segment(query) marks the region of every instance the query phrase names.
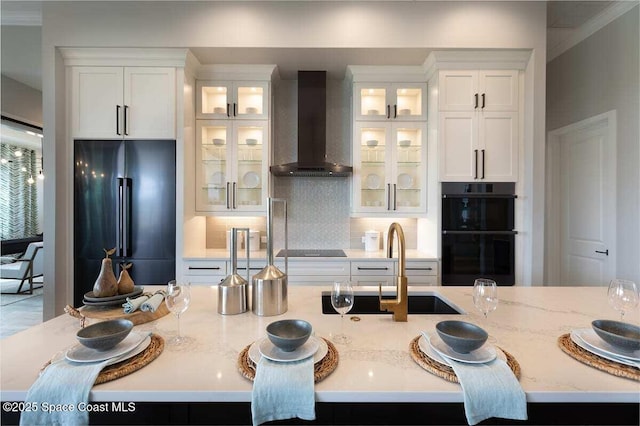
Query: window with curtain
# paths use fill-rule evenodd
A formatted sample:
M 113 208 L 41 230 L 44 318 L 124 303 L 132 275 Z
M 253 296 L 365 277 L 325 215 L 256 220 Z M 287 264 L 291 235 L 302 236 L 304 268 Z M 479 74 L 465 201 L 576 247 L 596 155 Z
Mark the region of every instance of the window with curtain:
M 30 149 L 16 146 L 6 143 L 0 143 L 0 240 L 24 238 L 34 236 L 38 233 L 38 218 L 37 187 L 34 179 L 37 175 L 36 151 Z

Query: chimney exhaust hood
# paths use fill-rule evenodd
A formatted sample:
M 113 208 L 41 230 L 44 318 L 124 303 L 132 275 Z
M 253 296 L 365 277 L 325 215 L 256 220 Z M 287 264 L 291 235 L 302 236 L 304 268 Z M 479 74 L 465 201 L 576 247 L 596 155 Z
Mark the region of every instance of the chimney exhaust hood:
M 298 71 L 298 161 L 293 163 L 271 166 L 270 170 L 273 175 L 278 176 L 333 177 L 343 177 L 348 176 L 352 173 L 353 167 L 349 166 L 326 162 L 326 71 Z

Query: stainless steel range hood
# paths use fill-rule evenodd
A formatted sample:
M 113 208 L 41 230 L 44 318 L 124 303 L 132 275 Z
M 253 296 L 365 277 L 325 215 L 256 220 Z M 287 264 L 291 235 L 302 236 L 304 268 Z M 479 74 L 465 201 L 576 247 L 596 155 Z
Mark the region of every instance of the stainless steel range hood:
M 271 166 L 270 171 L 274 176 L 340 177 L 348 176 L 352 173 L 353 167 L 326 161 L 326 71 L 298 71 L 298 161 L 293 163 Z

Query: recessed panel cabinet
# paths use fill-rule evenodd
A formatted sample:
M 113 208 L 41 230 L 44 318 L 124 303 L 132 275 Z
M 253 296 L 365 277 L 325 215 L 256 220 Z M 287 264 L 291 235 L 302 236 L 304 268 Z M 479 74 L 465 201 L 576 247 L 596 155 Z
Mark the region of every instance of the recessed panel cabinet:
M 71 69 L 71 125 L 73 138 L 120 139 L 175 139 L 176 131 L 175 110 L 176 94 L 175 69 L 167 67 L 92 67 L 78 66 Z
M 415 213 L 424 213 L 426 209 L 426 124 L 417 122 L 388 123 L 374 122 L 356 122 L 353 152 L 354 169 L 353 184 L 353 213 L 396 213 L 400 214 Z
M 456 70 L 454 71 L 441 71 L 439 78 L 439 111 L 516 111 L 518 107 L 518 72 L 514 70 L 496 70 L 492 71 L 486 70 L 479 71 L 467 70 Z
M 356 120 L 382 120 L 413 121 L 426 120 L 426 84 L 420 83 L 381 83 L 363 82 L 354 84 L 354 107 Z
M 439 77 L 439 103 L 438 126 L 439 152 L 439 172 L 441 181 L 513 181 L 518 181 L 518 145 L 519 137 L 518 116 L 518 72 L 509 70 L 489 71 L 466 71 L 441 71 Z
M 197 120 L 196 149 L 196 210 L 201 212 L 250 213 L 265 214 L 268 189 L 269 128 L 267 121 Z
M 240 81 L 242 82 L 211 80 L 207 81 L 198 81 L 196 97 L 197 108 L 196 117 L 200 119 L 267 119 L 269 115 L 269 83 L 265 81 Z

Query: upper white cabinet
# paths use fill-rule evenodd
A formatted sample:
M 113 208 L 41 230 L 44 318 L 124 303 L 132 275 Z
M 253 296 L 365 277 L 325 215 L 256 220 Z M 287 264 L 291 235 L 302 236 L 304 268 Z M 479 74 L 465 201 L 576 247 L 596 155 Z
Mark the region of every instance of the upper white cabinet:
M 220 120 L 197 120 L 196 139 L 196 210 L 200 212 L 221 212 L 234 214 L 265 213 L 268 189 L 269 127 L 266 120 L 244 121 Z
M 196 118 L 201 119 L 267 119 L 269 115 L 269 81 L 226 81 L 208 80 L 197 82 L 197 94 L 196 99 L 197 107 Z
M 512 70 L 476 71 L 464 70 L 440 71 L 439 84 L 439 111 L 518 111 L 518 71 Z
M 75 66 L 71 68 L 71 119 L 72 137 L 80 138 L 118 139 L 122 138 L 137 139 L 175 139 L 176 131 L 176 80 L 175 67 L 153 67 Z
M 383 213 L 387 216 L 394 213 L 402 215 L 426 212 L 426 189 L 427 185 L 426 154 L 426 123 L 404 122 L 384 123 L 372 121 L 373 122 L 356 122 L 354 126 L 353 162 L 354 166 L 352 204 L 352 212 L 370 214 Z
M 353 105 L 355 112 L 355 120 L 379 120 L 414 121 L 426 120 L 426 83 L 409 83 L 361 82 L 354 84 L 354 100 Z
M 517 181 L 518 175 L 519 115 L 518 84 L 518 70 L 479 71 L 459 70 L 439 72 L 438 82 L 439 110 L 438 117 L 439 167 L 440 181 Z
M 196 212 L 202 214 L 216 213 L 229 216 L 248 215 L 265 215 L 270 183 L 269 179 L 271 126 L 271 84 L 277 76 L 276 65 L 224 65 L 203 65 L 198 72 L 196 84 L 196 150 L 195 160 L 196 182 Z
M 353 168 L 351 207 L 352 213 L 357 216 L 394 216 L 421 215 L 426 213 L 427 163 L 427 92 L 426 75 L 423 67 L 407 66 L 348 66 L 347 74 L 353 82 L 352 89 L 353 136 L 352 148 Z

